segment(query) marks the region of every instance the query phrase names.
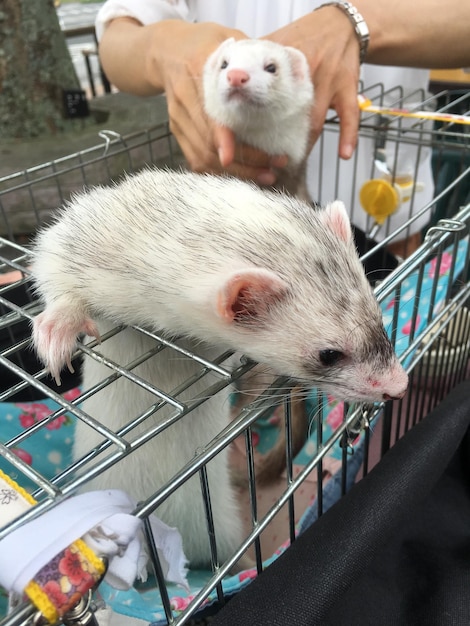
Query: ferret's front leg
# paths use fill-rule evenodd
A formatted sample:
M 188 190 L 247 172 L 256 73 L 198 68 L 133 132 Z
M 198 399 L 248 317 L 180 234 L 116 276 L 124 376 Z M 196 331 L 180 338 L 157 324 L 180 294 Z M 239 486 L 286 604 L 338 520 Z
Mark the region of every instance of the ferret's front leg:
M 40 360 L 45 364 L 58 385 L 60 384 L 60 372 L 66 364 L 72 373 L 71 356 L 76 346 L 77 339 L 80 334 L 84 334 L 94 337 L 99 341 L 100 337 L 96 324 L 81 308 L 67 303 L 56 302 L 50 305 L 39 315 L 33 320 L 33 344 Z

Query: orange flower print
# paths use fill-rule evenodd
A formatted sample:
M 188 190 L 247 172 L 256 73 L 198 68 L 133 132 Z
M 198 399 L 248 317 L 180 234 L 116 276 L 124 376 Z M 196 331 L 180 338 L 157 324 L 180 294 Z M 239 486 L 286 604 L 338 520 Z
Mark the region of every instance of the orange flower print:
M 55 606 L 59 613 L 61 613 L 61 607 L 67 607 L 68 603 L 68 597 L 61 590 L 59 583 L 55 581 L 51 580 L 44 585 L 43 590 L 47 595 L 50 599 L 53 605 Z
M 89 576 L 87 571 L 84 571 L 80 555 L 68 548 L 64 552 L 64 557 L 60 560 L 58 569 L 60 573 L 67 577 L 73 586 L 79 586 L 82 581 L 87 580 Z

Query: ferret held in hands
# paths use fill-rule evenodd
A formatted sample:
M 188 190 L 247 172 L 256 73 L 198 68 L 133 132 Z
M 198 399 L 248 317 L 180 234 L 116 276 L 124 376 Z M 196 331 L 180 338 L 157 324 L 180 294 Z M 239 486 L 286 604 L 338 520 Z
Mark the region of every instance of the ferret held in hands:
M 280 171 L 276 187 L 308 200 L 305 177 L 311 110 L 313 103 L 313 88 L 306 56 L 296 48 L 283 46 L 268 40 L 249 39 L 237 40 L 230 38 L 221 44 L 206 61 L 203 74 L 204 104 L 207 115 L 218 123 L 232 129 L 238 141 L 260 149 L 270 155 L 288 155 L 288 165 Z
M 181 337 L 182 345 L 211 361 L 226 348 L 236 350 L 305 385 L 317 387 L 341 399 L 375 401 L 404 396 L 408 381 L 383 327 L 381 312 L 368 283 L 356 251 L 346 210 L 339 201 L 315 211 L 302 200 L 227 177 L 150 169 L 108 187 L 99 187 L 75 197 L 58 215 L 55 223 L 38 234 L 32 271 L 46 310 L 34 319 L 33 338 L 37 353 L 56 378 L 70 359 L 80 333 L 97 337 L 116 324 L 135 325 Z M 138 500 L 148 498 L 229 423 L 228 389 L 219 393 L 93 480 L 93 488 L 122 488 Z M 158 507 L 157 515 L 182 533 L 185 552 L 193 566 L 209 563 L 210 550 L 198 476 L 193 477 Z M 230 480 L 226 450 L 207 464 L 219 556 L 225 560 L 240 543 L 241 525 Z M 115 431 L 127 423 L 132 415 L 156 402 L 154 394 L 121 377 L 84 402 L 83 409 Z M 160 389 L 175 389 L 201 367 L 188 358 L 174 359 L 164 350 L 132 371 Z M 131 328 L 102 343 L 98 350 L 117 363 L 128 363 L 154 344 Z M 78 459 L 103 440 L 101 435 L 80 421 L 77 425 L 74 455 Z M 110 371 L 89 356 L 84 359 L 84 389 L 105 377 Z M 136 428 L 139 434 L 167 415 L 160 411 Z M 192 394 L 204 391 L 202 381 Z

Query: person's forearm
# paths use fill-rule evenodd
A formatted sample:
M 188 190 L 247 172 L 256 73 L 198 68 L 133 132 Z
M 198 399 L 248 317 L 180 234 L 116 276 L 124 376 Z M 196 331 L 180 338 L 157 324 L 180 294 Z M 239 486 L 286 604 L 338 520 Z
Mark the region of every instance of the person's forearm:
M 370 34 L 369 49 L 364 62 L 383 65 L 409 66 L 428 68 L 452 68 L 470 65 L 470 2 L 465 0 L 396 0 L 392 3 L 388 0 L 353 0 L 353 3 L 364 18 L 369 28 Z
M 175 42 L 184 40 L 186 32 L 192 25 L 182 20 L 167 20 L 144 26 L 132 18 L 123 17 L 112 20 L 104 31 L 99 47 L 100 60 L 104 70 L 110 82 L 120 90 L 143 96 L 153 95 L 163 92 L 165 88 L 164 74 L 162 67 L 165 57 L 171 50 Z

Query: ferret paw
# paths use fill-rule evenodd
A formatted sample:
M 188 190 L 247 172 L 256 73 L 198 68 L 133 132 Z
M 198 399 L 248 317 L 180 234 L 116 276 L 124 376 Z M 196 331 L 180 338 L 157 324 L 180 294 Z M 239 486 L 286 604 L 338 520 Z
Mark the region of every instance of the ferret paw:
M 68 310 L 53 308 L 48 308 L 34 319 L 32 336 L 35 349 L 39 357 L 49 370 L 58 385 L 61 383 L 60 372 L 66 364 L 70 371 L 74 371 L 71 362 L 71 357 L 76 346 L 77 338 L 82 333 L 95 337 L 99 342 L 100 336 L 97 328 L 92 319 L 85 315 L 77 317 L 77 310 L 72 313 Z

